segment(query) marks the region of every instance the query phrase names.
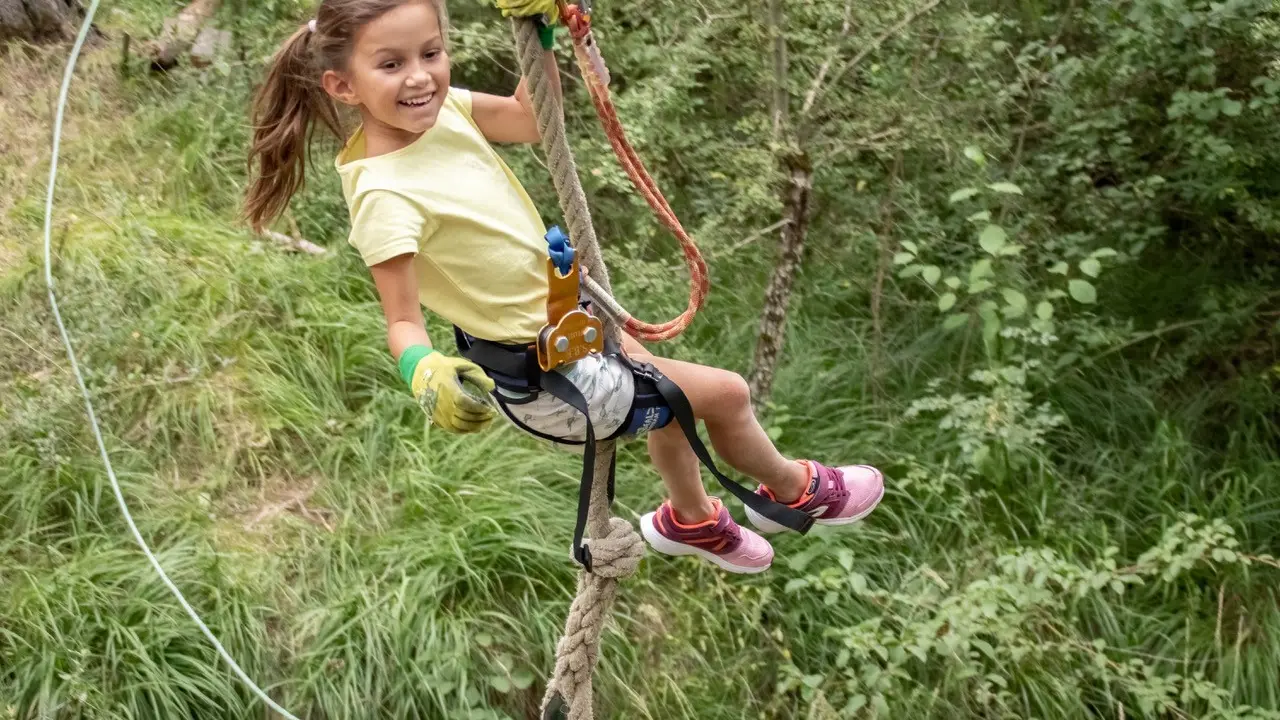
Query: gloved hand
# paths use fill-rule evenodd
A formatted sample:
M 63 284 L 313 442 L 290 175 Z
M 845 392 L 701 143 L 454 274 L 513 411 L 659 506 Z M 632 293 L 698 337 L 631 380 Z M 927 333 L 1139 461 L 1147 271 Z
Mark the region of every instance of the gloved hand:
M 525 17 L 545 15 L 549 24 L 555 24 L 559 18 L 558 12 L 559 8 L 556 0 L 494 0 L 496 7 L 501 10 L 504 17 L 516 16 Z
M 476 395 L 478 390 L 486 394 L 494 390 L 494 383 L 479 366 L 467 360 L 432 351 L 415 362 L 407 377 L 412 393 L 434 424 L 449 432 L 462 433 L 477 432 L 486 428 L 495 416 L 493 406 Z M 401 358 L 403 366 L 406 360 L 412 362 L 412 348 Z M 471 388 L 464 387 L 464 383 L 470 384 Z

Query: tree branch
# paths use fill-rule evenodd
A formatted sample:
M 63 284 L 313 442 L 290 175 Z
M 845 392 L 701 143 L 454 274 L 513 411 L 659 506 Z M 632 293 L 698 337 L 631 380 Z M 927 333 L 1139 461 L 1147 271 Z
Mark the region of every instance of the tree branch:
M 773 49 L 774 88 L 772 113 L 773 117 L 773 127 L 772 138 L 776 142 L 789 122 L 788 112 L 789 98 L 787 78 L 788 72 L 787 46 L 784 30 L 784 18 L 781 0 L 769 0 L 769 28 Z
M 816 95 L 820 90 L 831 67 L 840 52 L 845 41 L 851 33 L 852 0 L 847 0 L 845 8 L 842 28 L 838 37 L 832 44 L 830 53 L 816 74 L 809 90 L 806 95 L 802 108 L 801 115 L 804 116 L 812 105 Z
M 840 69 L 832 78 L 826 87 L 836 84 L 849 72 L 854 69 L 885 42 L 901 33 L 913 22 L 931 11 L 941 4 L 944 0 L 931 0 L 905 16 L 897 23 L 872 41 L 847 62 Z M 815 106 L 825 93 L 825 88 L 817 87 L 811 90 L 800 112 L 801 117 L 807 118 Z

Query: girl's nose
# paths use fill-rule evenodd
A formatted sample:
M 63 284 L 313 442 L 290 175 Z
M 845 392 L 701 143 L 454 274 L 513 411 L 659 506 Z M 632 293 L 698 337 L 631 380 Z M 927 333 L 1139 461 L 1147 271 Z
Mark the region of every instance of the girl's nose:
M 429 75 L 424 68 L 419 66 L 412 71 L 406 78 L 406 85 L 411 87 L 426 86 L 429 82 Z

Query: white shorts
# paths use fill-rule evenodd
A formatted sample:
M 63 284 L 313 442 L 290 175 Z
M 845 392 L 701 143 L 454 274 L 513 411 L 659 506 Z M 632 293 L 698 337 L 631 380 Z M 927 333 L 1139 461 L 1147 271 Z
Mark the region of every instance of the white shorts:
M 630 422 L 635 390 L 635 379 L 631 371 L 615 356 L 592 355 L 554 371 L 563 375 L 581 392 L 587 403 L 596 438 L 603 439 L 612 435 Z M 579 411 L 545 391 L 533 395 L 500 388 L 494 389 L 499 406 L 510 421 L 522 430 L 551 439 L 558 439 L 576 443 L 584 443 L 586 435 L 584 418 Z

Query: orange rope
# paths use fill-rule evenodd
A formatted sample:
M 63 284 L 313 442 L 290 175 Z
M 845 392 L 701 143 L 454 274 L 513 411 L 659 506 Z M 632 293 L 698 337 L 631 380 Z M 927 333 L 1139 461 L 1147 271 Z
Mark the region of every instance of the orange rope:
M 616 156 L 636 189 L 644 198 L 658 219 L 679 240 L 690 274 L 690 292 L 687 307 L 678 317 L 656 325 L 629 316 L 624 323 L 624 331 L 640 340 L 659 341 L 674 338 L 690 325 L 710 290 L 710 280 L 707 266 L 693 239 L 688 234 L 627 138 L 605 81 L 591 61 L 591 36 L 590 19 L 575 5 L 561 5 L 561 15 L 573 38 L 578 62 L 584 76 L 597 115 Z M 596 53 L 600 70 L 607 71 Z

